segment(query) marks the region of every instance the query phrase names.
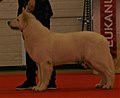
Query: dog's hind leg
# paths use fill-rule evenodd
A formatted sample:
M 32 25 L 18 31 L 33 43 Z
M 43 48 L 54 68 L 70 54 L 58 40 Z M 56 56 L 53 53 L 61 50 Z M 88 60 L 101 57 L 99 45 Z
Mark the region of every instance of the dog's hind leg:
M 97 88 L 101 88 L 105 85 L 107 81 L 105 75 L 99 71 L 97 71 L 99 76 L 101 77 L 101 79 L 99 83 L 94 86 Z
M 111 56 L 109 56 L 108 60 L 110 61 L 108 62 L 109 68 L 107 65 L 108 69 L 108 71 L 107 69 L 104 73 L 107 79 L 107 81 L 106 85 L 105 85 L 101 88 L 105 89 L 109 89 L 113 88 L 115 77 L 115 68 L 113 60 Z
M 101 82 L 95 86 L 98 88 L 105 89 L 111 89 L 113 87 L 114 81 L 114 74 L 108 71 L 108 69 L 105 70 L 107 71 L 100 72 L 101 76 L 103 77 L 102 80 L 103 81 L 99 81 Z
M 108 71 L 104 72 L 105 75 L 107 80 L 106 84 L 101 88 L 103 89 L 109 89 L 113 88 L 115 75 L 114 73 L 110 71 Z
M 100 79 L 99 83 L 94 86 L 97 88 L 101 88 L 105 85 L 107 81 L 105 75 L 103 74 L 104 73 L 99 70 L 100 68 L 99 69 L 100 64 L 94 61 L 90 63 L 90 62 L 87 61 L 87 65 L 92 69 L 94 69 L 92 70 L 98 73 L 96 75 L 100 76 L 101 79 Z M 92 64 L 91 65 L 91 63 L 92 63 Z
M 105 75 L 107 83 L 106 81 L 106 84 L 101 88 L 104 89 L 109 89 L 113 88 L 115 75 L 115 69 L 113 60 L 111 54 L 109 53 L 107 57 L 107 58 L 102 61 L 103 63 L 102 64 L 104 65 L 105 69 L 103 72 L 104 76 Z
M 113 68 L 108 65 L 107 67 L 107 64 L 109 64 L 103 61 L 99 64 L 100 63 L 96 63 L 96 70 L 101 74 L 99 74 L 102 78 L 100 82 L 99 81 L 99 85 L 98 83 L 96 87 L 98 88 L 107 89 L 111 89 L 113 87 L 114 79 L 114 69 L 111 69 Z M 100 66 L 103 65 L 103 67 Z

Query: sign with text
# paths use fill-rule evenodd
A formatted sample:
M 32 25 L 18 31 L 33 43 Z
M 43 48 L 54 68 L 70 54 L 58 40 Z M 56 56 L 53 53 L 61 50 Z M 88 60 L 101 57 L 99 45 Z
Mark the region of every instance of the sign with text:
M 112 53 L 113 58 L 116 58 L 117 54 L 117 50 L 116 37 L 116 0 L 100 0 L 100 13 L 101 17 L 100 21 L 101 29 L 100 27 L 101 31 L 101 34 L 106 37 L 109 43 L 109 46 L 111 50 L 111 55 Z

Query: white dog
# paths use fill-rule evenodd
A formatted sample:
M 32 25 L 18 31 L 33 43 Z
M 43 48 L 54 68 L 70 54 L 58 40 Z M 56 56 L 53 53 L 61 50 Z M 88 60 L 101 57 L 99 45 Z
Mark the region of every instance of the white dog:
M 27 51 L 32 59 L 37 63 L 38 67 L 38 74 L 39 80 L 37 86 L 36 86 L 32 88 L 36 91 L 41 91 L 46 90 L 48 84 L 50 79 L 53 68 L 54 65 L 58 65 L 69 62 L 78 61 L 82 60 L 89 64 L 90 66 L 90 67 L 98 71 L 99 75 L 101 76 L 101 80 L 100 82 L 96 87 L 104 89 L 109 89 L 113 87 L 114 81 L 114 66 L 112 57 L 110 53 L 108 42 L 105 37 L 97 33 L 93 32 L 84 31 L 82 32 L 62 33 L 52 32 L 41 24 L 31 13 L 25 12 L 27 11 L 23 9 L 23 10 L 22 14 L 17 17 L 17 18 L 13 20 L 8 22 L 9 26 L 12 28 L 19 28 L 22 32 L 22 34 L 24 38 L 24 42 L 26 51 Z

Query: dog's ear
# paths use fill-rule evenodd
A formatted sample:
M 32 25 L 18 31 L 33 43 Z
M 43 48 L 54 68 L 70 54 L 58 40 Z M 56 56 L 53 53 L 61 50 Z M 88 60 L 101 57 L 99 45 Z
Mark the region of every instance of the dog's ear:
M 28 17 L 29 19 L 27 12 L 25 11 L 27 10 L 23 8 L 22 11 L 22 18 L 25 23 L 29 22 L 28 21 Z
M 22 11 L 22 13 L 26 12 L 26 10 L 23 6 Z

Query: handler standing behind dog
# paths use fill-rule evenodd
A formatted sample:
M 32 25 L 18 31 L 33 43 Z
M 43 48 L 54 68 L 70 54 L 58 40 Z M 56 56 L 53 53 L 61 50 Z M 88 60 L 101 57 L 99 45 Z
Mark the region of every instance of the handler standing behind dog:
M 27 5 L 27 10 L 29 10 L 43 25 L 50 29 L 50 19 L 53 14 L 50 3 L 49 4 L 49 0 L 18 0 L 18 6 L 19 4 L 18 11 L 18 15 L 22 13 L 22 8 L 24 7 L 25 9 Z M 36 85 L 36 74 L 37 66 L 35 62 L 31 59 L 27 52 L 26 53 L 26 67 L 27 65 L 26 72 L 26 76 L 27 80 L 21 85 L 16 87 L 16 90 L 21 90 L 30 89 L 34 86 Z M 54 69 L 52 74 L 51 79 L 48 86 L 48 89 L 56 89 L 56 82 L 55 84 L 56 77 L 55 79 L 56 75 L 55 69 Z

